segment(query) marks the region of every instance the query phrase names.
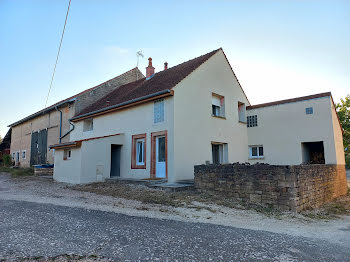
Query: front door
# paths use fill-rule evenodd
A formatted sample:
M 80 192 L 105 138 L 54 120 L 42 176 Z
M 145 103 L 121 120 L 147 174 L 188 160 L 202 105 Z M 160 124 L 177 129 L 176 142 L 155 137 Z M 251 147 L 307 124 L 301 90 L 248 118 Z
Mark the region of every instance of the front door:
M 156 137 L 156 177 L 159 178 L 165 178 L 166 176 L 166 145 L 165 136 L 160 136 Z
M 121 145 L 113 145 L 112 143 L 111 148 L 111 171 L 110 176 L 113 177 L 120 177 L 120 161 L 121 149 Z

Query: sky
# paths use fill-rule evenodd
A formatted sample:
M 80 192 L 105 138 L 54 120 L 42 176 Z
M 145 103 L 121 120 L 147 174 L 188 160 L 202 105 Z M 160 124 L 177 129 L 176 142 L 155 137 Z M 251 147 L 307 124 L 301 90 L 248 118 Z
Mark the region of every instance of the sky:
M 52 104 L 103 82 L 129 70 L 137 65 L 136 52 L 142 50 L 145 57 L 140 60 L 139 67 L 145 75 L 148 57 L 152 57 L 156 72 L 162 70 L 166 60 L 170 67 L 222 47 L 251 104 L 260 103 L 331 91 L 336 103 L 350 92 L 350 1 L 294 0 L 269 1 L 261 0 L 254 1 L 246 0 L 190 0 L 162 1 L 72 0 L 60 56 L 48 104 Z M 0 136 L 4 137 L 8 129 L 8 125 L 44 108 L 69 0 L 0 0 Z

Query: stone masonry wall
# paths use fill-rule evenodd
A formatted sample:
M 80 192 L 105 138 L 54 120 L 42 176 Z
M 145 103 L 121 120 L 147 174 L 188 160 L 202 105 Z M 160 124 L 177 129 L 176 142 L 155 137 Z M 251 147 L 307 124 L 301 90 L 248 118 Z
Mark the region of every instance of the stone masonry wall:
M 218 194 L 228 198 L 232 198 L 246 202 L 260 204 L 283 210 L 300 211 L 306 209 L 319 207 L 319 206 L 347 193 L 347 188 L 345 166 L 335 165 L 309 165 L 287 166 L 280 166 L 264 164 L 252 164 L 236 164 L 214 165 L 199 165 L 194 167 L 195 186 L 198 191 L 205 192 L 211 194 Z

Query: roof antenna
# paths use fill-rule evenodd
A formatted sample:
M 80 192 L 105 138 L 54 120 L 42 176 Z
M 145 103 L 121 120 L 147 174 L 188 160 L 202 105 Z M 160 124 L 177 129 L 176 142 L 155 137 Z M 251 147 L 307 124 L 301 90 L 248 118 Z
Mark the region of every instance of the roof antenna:
M 142 57 L 143 59 L 144 56 L 142 52 L 142 50 L 141 50 L 136 53 L 137 59 L 137 66 L 136 66 L 138 69 L 139 62 L 139 58 Z M 138 80 L 138 73 L 137 71 L 136 80 Z

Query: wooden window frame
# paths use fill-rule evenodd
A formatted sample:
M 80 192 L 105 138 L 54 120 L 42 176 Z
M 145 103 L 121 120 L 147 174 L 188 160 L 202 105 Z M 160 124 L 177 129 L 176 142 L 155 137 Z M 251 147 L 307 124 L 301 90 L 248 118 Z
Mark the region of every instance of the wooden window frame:
M 131 169 L 146 169 L 146 160 L 147 138 L 146 140 L 147 136 L 145 132 L 144 134 L 133 135 L 132 138 L 131 163 Z M 137 153 L 136 147 L 137 143 L 135 142 L 140 139 L 144 139 L 144 164 L 142 165 L 137 165 L 136 156 L 136 151 Z
M 163 130 L 165 131 L 153 132 L 151 134 L 151 162 L 150 177 L 152 178 L 156 178 L 156 137 L 160 136 L 164 136 L 165 138 L 165 151 L 166 171 L 166 177 L 168 180 L 168 132 L 167 130 Z

